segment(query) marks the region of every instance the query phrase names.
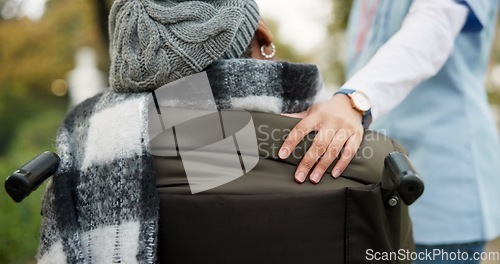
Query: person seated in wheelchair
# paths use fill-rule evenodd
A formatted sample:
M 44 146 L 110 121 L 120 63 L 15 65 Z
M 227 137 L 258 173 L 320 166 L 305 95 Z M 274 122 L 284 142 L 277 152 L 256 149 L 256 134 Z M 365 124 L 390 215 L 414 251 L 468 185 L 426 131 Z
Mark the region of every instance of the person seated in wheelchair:
M 194 263 L 203 260 L 220 263 L 249 263 L 253 262 L 296 263 L 308 259 L 316 263 L 354 261 L 369 247 L 381 250 L 412 249 L 411 227 L 405 205 L 398 202 L 398 195 L 391 184 L 386 188 L 381 184 L 385 157 L 395 151 L 405 152 L 397 143 L 378 133 L 367 131 L 356 153 L 341 153 L 325 171 L 336 176 L 308 181 L 294 179 L 294 173 L 313 141 L 313 137 L 304 139 L 300 148 L 283 160 L 278 155 L 282 143 L 299 119 L 281 115 L 305 112 L 314 104 L 329 99 L 316 66 L 272 60 L 275 54 L 272 35 L 260 17 L 257 4 L 252 0 L 184 1 L 116 0 L 110 12 L 111 89 L 78 105 L 67 115 L 58 132 L 57 148 L 61 158 L 59 167 L 47 188 L 42 207 L 43 220 L 38 258 L 39 263 L 93 262 L 98 263 L 124 262 L 151 263 L 155 262 Z

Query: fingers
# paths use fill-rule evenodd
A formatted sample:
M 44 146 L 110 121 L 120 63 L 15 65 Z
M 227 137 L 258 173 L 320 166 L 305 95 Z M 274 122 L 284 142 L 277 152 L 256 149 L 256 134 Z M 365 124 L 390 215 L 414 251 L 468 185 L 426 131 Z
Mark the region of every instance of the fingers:
M 342 132 L 338 131 L 332 140 L 327 150 L 318 163 L 311 174 L 310 180 L 314 183 L 319 183 L 319 182 L 328 168 L 338 156 L 342 147 L 347 140 L 345 136 L 341 136 Z
M 314 144 L 308 152 L 307 156 L 303 158 L 303 162 L 306 161 L 303 167 L 299 164 L 297 171 L 308 171 L 312 168 L 310 166 L 312 161 L 317 162 L 319 157 L 321 157 L 311 173 L 310 179 L 312 183 L 319 183 L 328 168 L 339 155 L 341 149 L 343 154 L 332 171 L 332 175 L 334 178 L 338 178 L 356 154 L 362 140 L 363 131 L 351 131 L 343 129 L 337 131 L 331 142 L 324 153 L 321 146 L 314 148 Z M 302 183 L 305 179 L 304 174 L 296 175 L 296 181 Z M 320 142 L 319 145 L 323 145 L 323 141 L 315 138 L 315 142 Z
M 316 163 L 328 150 L 334 136 L 335 131 L 330 129 L 324 129 L 319 131 L 314 140 L 312 145 L 309 149 L 306 154 L 303 158 L 298 167 L 295 174 L 295 180 L 300 183 L 304 182 L 307 176 Z M 324 173 L 324 170 L 322 174 L 313 173 L 311 176 L 311 180 L 315 183 L 319 182 Z
M 303 119 L 296 125 L 287 137 L 280 150 L 278 156 L 282 159 L 288 158 L 295 148 L 302 140 L 307 135 L 314 130 L 315 124 L 309 119 Z
M 295 180 L 299 183 L 303 183 L 309 174 L 312 183 L 319 183 L 328 168 L 339 155 L 342 149 L 342 155 L 332 171 L 332 176 L 337 179 L 342 173 L 355 155 L 361 143 L 363 134 L 363 130 L 343 129 L 337 131 L 331 129 L 321 129 L 316 136 L 311 147 L 304 156 L 298 167 L 294 176 Z M 306 135 L 310 133 L 314 129 L 306 129 L 306 127 L 314 127 L 303 119 L 290 134 L 282 147 L 279 154 L 280 158 L 284 159 L 288 157 L 292 151 Z M 284 152 L 286 150 L 286 157 Z M 310 173 L 313 168 L 315 169 Z
M 329 101 L 317 104 L 310 108 L 306 115 L 295 127 L 290 133 L 281 148 L 278 155 L 282 159 L 288 158 L 295 148 L 303 139 L 307 135 L 313 131 L 318 131 L 311 147 L 303 158 L 294 175 L 295 180 L 300 183 L 304 182 L 310 171 L 314 168 L 313 172 L 310 175 L 311 182 L 318 183 L 328 168 L 339 155 L 341 150 L 342 155 L 335 166 L 332 175 L 336 178 L 340 176 L 354 156 L 361 142 L 363 133 L 361 124 L 362 114 L 356 110 L 352 108 L 351 102 L 347 96 L 335 96 Z M 302 115 L 291 115 L 298 118 Z
M 354 135 L 349 138 L 345 144 L 343 151 L 342 149 L 342 154 L 340 158 L 335 166 L 332 170 L 332 175 L 334 178 L 338 178 L 344 171 L 350 162 L 355 156 L 358 149 L 361 143 L 363 135 L 363 131 L 359 131 L 361 132 L 356 132 Z

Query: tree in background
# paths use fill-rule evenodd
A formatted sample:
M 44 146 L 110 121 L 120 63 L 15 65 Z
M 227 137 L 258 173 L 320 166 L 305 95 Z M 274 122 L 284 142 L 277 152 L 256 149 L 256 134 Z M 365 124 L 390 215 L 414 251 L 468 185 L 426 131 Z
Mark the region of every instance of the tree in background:
M 328 27 L 329 38 L 327 42 L 330 44 L 326 52 L 329 56 L 327 56 L 326 69 L 328 72 L 333 73 L 333 77 L 331 81 L 341 85 L 344 81 L 345 60 L 344 53 L 345 38 L 349 15 L 353 0 L 333 0 L 332 18 L 333 18 Z
M 0 128 L 0 154 L 4 153 L 10 138 L 13 134 L 18 124 L 32 113 L 35 108 L 54 104 L 65 105 L 65 98 L 55 98 L 52 92 L 54 81 L 64 79 L 68 71 L 74 67 L 74 53 L 80 46 L 91 46 L 98 50 L 101 68 L 106 72 L 109 64 L 107 48 L 104 44 L 102 30 L 95 21 L 98 20 L 91 2 L 87 1 L 57 0 L 47 1 L 46 13 L 40 20 L 35 22 L 25 18 L 0 21 L 0 40 L 2 44 L 0 51 L 0 99 L 0 119 L 3 124 Z

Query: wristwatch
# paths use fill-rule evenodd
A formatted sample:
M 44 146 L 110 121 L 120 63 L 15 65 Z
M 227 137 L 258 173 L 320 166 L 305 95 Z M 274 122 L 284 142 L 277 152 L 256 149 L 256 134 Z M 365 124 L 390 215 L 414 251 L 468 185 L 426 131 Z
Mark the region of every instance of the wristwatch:
M 350 99 L 352 107 L 363 115 L 362 121 L 362 125 L 366 128 L 368 127 L 372 120 L 371 109 L 371 103 L 367 95 L 360 91 L 358 91 L 350 89 L 342 89 L 338 91 L 334 94 L 343 94 L 347 95 Z

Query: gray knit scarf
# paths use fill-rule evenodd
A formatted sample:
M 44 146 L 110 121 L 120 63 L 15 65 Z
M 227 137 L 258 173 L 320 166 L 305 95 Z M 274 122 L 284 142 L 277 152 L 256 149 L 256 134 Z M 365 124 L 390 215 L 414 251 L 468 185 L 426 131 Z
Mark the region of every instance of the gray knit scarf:
M 92 98 L 75 107 L 67 116 L 61 126 L 57 138 L 57 148 L 61 158 L 60 166 L 47 187 L 42 207 L 43 220 L 41 230 L 41 239 L 37 258 L 39 263 L 154 263 L 156 259 L 159 203 L 157 197 L 152 156 L 149 149 L 147 108 L 150 93 L 118 93 L 109 91 Z M 255 111 L 276 112 L 298 112 L 307 109 L 314 101 L 322 85 L 316 66 L 276 62 L 270 62 L 250 60 L 229 60 L 216 62 L 206 70 L 218 109 L 238 108 Z M 235 99 L 250 98 L 256 103 L 235 104 Z M 260 102 L 259 98 L 267 100 L 265 105 Z M 268 101 L 271 96 L 276 100 Z

